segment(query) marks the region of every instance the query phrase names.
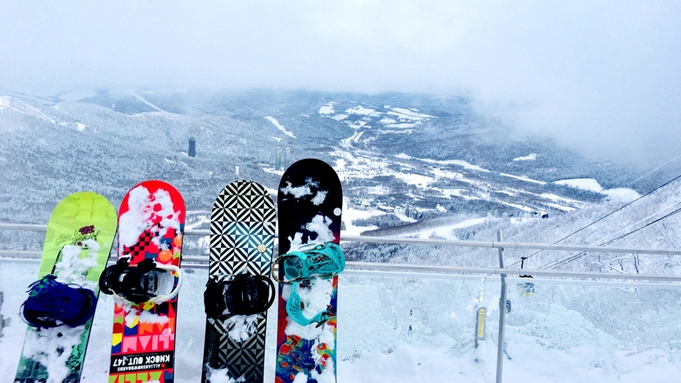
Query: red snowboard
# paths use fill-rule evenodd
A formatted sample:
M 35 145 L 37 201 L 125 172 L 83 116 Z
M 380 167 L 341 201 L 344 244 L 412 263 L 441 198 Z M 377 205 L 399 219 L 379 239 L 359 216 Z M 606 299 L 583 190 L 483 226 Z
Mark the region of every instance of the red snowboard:
M 174 374 L 174 358 L 177 296 L 159 304 L 148 302 L 137 304 L 115 297 L 111 361 L 108 383 L 149 382 L 172 383 Z M 119 212 L 118 247 L 118 257 L 130 257 L 130 265 L 135 265 L 145 259 L 154 259 L 157 264 L 180 266 L 182 240 L 185 218 L 185 205 L 180 193 L 172 186 L 163 181 L 144 181 L 132 188 L 123 199 Z M 173 288 L 178 287 L 179 275 L 173 274 L 175 278 Z

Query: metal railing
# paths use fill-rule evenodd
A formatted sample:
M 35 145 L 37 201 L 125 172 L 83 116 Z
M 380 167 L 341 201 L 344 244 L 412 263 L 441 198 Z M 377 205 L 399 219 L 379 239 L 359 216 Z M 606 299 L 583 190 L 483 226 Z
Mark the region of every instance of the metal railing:
M 535 277 L 600 279 L 629 280 L 640 280 L 660 282 L 681 282 L 681 276 L 648 274 L 616 273 L 606 273 L 575 271 L 540 270 L 479 267 L 462 267 L 431 265 L 385 263 L 353 262 L 347 262 L 346 267 L 350 274 L 362 274 L 371 273 L 377 276 L 383 275 L 390 276 L 406 276 L 413 277 L 421 275 L 425 277 L 435 274 L 442 277 L 455 277 L 462 274 L 467 275 L 481 274 L 486 275 L 529 275 Z M 681 250 L 675 249 L 659 249 L 593 246 L 565 245 L 495 241 L 474 241 L 393 237 L 362 236 L 341 234 L 341 242 L 388 243 L 399 244 L 449 246 L 486 248 L 507 250 L 518 249 L 550 250 L 563 251 L 583 251 L 607 253 L 648 254 L 669 255 L 681 255 Z M 0 250 L 0 259 L 40 260 L 41 251 Z M 207 268 L 208 262 L 208 255 L 197 255 L 187 254 L 182 256 L 184 268 Z M 43 232 L 47 229 L 47 225 L 0 223 L 0 230 L 21 230 Z M 184 234 L 188 236 L 210 236 L 210 230 L 186 229 Z
M 499 330 L 497 342 L 497 383 L 501 383 L 503 375 L 504 331 L 505 326 L 504 319 L 506 296 L 506 276 L 515 275 L 538 277 L 595 279 L 664 282 L 681 282 L 681 276 L 669 275 L 618 273 L 606 273 L 571 271 L 515 269 L 504 268 L 503 251 L 513 249 L 553 250 L 562 251 L 580 251 L 610 253 L 681 255 L 681 250 L 593 246 L 562 245 L 534 243 L 504 242 L 500 231 L 495 242 L 389 237 L 341 235 L 341 242 L 389 243 L 398 244 L 472 247 L 498 249 L 500 268 L 480 267 L 458 267 L 434 265 L 357 262 L 347 262 L 343 275 L 386 276 L 417 278 L 460 278 L 464 275 L 500 275 L 502 284 L 499 305 Z M 40 261 L 41 251 L 0 250 L 0 260 L 13 260 Z M 182 268 L 208 268 L 208 255 L 182 255 Z M 13 230 L 44 231 L 48 229 L 46 225 L 0 223 L 0 230 Z M 184 234 L 190 236 L 210 236 L 210 230 L 186 229 Z

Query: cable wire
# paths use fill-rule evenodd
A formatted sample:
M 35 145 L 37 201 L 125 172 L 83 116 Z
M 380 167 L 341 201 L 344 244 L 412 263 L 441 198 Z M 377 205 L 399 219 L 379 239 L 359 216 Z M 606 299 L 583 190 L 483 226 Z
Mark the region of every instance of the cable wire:
M 638 228 L 616 237 L 609 240 L 600 244 L 599 246 L 606 246 L 614 242 L 624 238 L 641 230 L 676 214 L 681 212 L 681 208 L 677 208 L 677 209 Z M 552 262 L 541 267 L 538 269 L 554 269 L 561 265 L 565 264 L 582 257 L 589 252 L 580 252 L 580 253 Z
M 625 204 L 605 215 L 601 217 L 581 228 L 573 232 L 554 242 L 553 244 L 557 244 L 562 241 L 580 232 L 610 216 L 616 213 L 638 201 L 645 197 L 649 196 L 656 191 L 668 185 L 681 178 L 681 174 L 672 179 L 657 187 L 633 200 Z M 540 250 L 526 257 L 522 257 L 520 258 L 528 259 L 540 253 L 545 250 Z M 509 266 L 517 265 L 520 261 L 516 261 Z

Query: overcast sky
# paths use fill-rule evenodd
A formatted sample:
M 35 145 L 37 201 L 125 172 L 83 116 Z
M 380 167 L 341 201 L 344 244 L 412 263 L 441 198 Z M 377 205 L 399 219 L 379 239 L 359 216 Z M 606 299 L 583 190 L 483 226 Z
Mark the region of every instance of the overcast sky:
M 43 88 L 70 89 L 97 87 L 156 87 L 230 89 L 237 88 L 271 88 L 369 92 L 400 91 L 472 97 L 484 112 L 495 115 L 528 132 L 544 132 L 590 149 L 627 153 L 657 148 L 667 156 L 681 154 L 681 1 L 572 0 L 566 1 L 393 0 L 169 1 L 44 1 L 0 0 L 0 87 L 19 90 Z

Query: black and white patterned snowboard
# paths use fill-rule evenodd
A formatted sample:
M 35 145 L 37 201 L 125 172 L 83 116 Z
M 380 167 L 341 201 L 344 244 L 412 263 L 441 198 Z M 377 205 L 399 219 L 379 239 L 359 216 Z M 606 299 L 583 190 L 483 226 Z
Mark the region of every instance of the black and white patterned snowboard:
M 209 277 L 218 282 L 231 279 L 234 275 L 245 274 L 269 276 L 271 263 L 276 223 L 276 212 L 272 198 L 263 186 L 251 181 L 236 181 L 226 186 L 215 199 L 211 216 L 210 240 Z M 234 315 L 225 320 L 207 318 L 204 352 L 204 364 L 202 382 L 235 380 L 249 382 L 263 382 L 267 311 L 258 314 L 248 315 Z

